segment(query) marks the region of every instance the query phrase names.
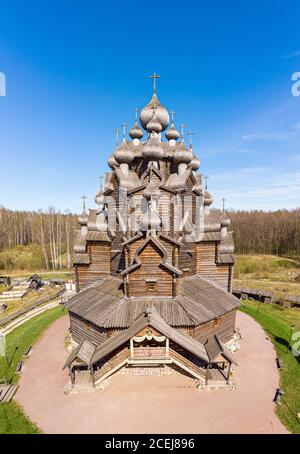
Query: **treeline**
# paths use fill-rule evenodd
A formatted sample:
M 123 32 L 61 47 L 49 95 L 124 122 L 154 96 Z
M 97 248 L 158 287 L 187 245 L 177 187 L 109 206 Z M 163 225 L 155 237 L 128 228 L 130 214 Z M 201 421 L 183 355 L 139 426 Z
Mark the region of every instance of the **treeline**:
M 52 208 L 45 212 L 13 211 L 0 206 L 0 269 L 35 269 L 58 270 L 64 268 L 72 269 L 72 256 L 74 241 L 74 231 L 78 227 L 76 215 L 68 213 L 61 213 Z M 231 220 L 231 228 L 234 232 L 235 249 L 237 253 L 246 254 L 250 253 L 279 255 L 300 256 L 300 209 L 280 210 L 272 212 L 256 211 L 230 211 L 229 216 Z M 26 251 L 31 251 L 31 257 L 26 258 L 23 246 L 27 247 Z M 12 250 L 17 247 L 18 251 L 13 254 Z
M 17 247 L 22 251 L 21 246 L 26 246 L 31 245 L 40 247 L 32 249 L 33 254 L 43 256 L 38 261 L 43 269 L 50 270 L 50 269 L 57 270 L 67 267 L 69 270 L 72 266 L 72 253 L 74 241 L 74 231 L 77 226 L 77 220 L 75 215 L 68 213 L 63 214 L 50 207 L 47 212 L 40 211 L 36 212 L 22 211 L 13 211 L 0 206 L 0 251 L 5 251 Z M 0 269 L 9 269 L 13 267 L 14 255 L 7 253 L 1 254 Z
M 228 214 L 231 220 L 231 227 L 234 232 L 235 249 L 237 253 L 246 254 L 250 253 L 294 256 L 300 256 L 300 209 L 295 209 L 291 210 L 280 210 L 271 212 L 257 211 L 232 211 Z

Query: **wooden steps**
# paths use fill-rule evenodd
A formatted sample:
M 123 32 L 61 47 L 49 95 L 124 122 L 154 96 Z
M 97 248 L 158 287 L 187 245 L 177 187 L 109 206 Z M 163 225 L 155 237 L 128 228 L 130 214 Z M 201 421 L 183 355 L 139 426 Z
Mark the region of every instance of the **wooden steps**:
M 9 385 L 0 386 L 0 403 L 7 403 L 11 401 L 16 392 L 18 388 L 18 385 L 11 384 Z
M 0 302 L 7 302 L 15 300 L 22 299 L 26 294 L 29 290 L 29 284 L 21 284 L 17 285 L 14 285 L 10 290 L 4 291 L 0 294 Z

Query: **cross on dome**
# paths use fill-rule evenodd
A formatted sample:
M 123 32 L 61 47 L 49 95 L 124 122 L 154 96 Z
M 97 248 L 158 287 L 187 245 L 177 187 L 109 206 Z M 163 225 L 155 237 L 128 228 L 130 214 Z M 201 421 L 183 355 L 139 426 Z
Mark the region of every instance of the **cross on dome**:
M 189 137 L 189 142 L 191 146 L 192 144 L 192 135 L 194 135 L 194 133 L 190 130 L 187 134 Z
M 126 130 L 127 124 L 124 122 L 121 126 L 123 130 L 123 138 L 125 138 L 126 134 Z
M 156 79 L 160 78 L 160 75 L 157 75 L 154 71 L 153 75 L 150 75 L 150 78 L 153 79 L 153 92 L 156 93 Z
M 224 198 L 221 199 L 222 203 L 222 210 L 224 214 L 225 211 L 225 205 L 226 199 Z
M 87 210 L 86 209 L 86 201 L 88 197 L 85 195 L 84 194 L 81 198 L 83 201 L 83 211 Z
M 205 176 L 203 177 L 206 183 L 205 184 L 205 190 L 208 190 L 208 179 L 211 177 L 207 176 Z
M 173 108 L 170 112 L 171 116 L 172 122 L 174 122 L 174 117 L 176 113 Z
M 184 140 L 184 129 L 185 129 L 188 127 L 186 126 L 182 123 L 180 126 L 181 130 L 181 137 L 183 143 Z

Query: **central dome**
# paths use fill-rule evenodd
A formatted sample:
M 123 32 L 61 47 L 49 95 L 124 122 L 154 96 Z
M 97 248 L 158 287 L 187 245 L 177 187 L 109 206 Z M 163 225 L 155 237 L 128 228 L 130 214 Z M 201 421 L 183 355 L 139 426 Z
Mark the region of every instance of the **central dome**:
M 169 123 L 169 114 L 167 110 L 160 103 L 155 92 L 153 95 L 149 103 L 141 110 L 140 115 L 140 122 L 143 128 L 147 131 L 147 125 L 153 117 L 154 109 L 155 111 L 155 115 L 156 119 L 160 124 L 162 128 L 162 131 L 166 129 Z

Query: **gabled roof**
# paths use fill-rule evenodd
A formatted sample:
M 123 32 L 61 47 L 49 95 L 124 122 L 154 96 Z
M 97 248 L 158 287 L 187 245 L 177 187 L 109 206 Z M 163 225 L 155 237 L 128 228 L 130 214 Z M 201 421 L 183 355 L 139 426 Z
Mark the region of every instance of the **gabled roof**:
M 83 339 L 81 343 L 73 350 L 67 359 L 63 367 L 63 369 L 64 369 L 73 363 L 76 358 L 78 358 L 86 364 L 88 365 L 89 364 L 92 357 L 96 348 L 96 346 L 92 344 L 89 340 L 85 339 Z
M 222 344 L 222 342 L 217 335 L 213 335 L 211 336 L 210 336 L 205 344 L 205 347 L 210 363 L 212 363 L 220 356 L 218 355 L 223 355 L 229 362 L 237 365 L 237 363 L 229 350 L 223 342 Z
M 147 311 L 140 313 L 140 314 L 129 328 L 110 338 L 105 341 L 97 347 L 90 362 L 90 365 L 95 364 L 126 342 L 147 326 L 151 326 L 164 335 L 179 345 L 203 360 L 208 362 L 208 357 L 204 345 L 199 342 L 190 336 L 186 335 L 179 331 L 171 327 L 164 321 L 155 308 L 152 308 Z
M 158 249 L 162 252 L 163 256 L 161 260 L 161 265 L 166 268 L 173 273 L 180 275 L 182 274 L 182 271 L 175 267 L 167 261 L 168 259 L 168 255 L 167 251 L 164 247 L 155 236 L 149 234 L 135 252 L 134 259 L 133 263 L 131 265 L 121 272 L 121 276 L 130 273 L 141 265 L 142 265 L 142 261 L 140 260 L 139 256 L 144 249 L 147 245 L 147 244 L 151 242 L 156 245 Z

